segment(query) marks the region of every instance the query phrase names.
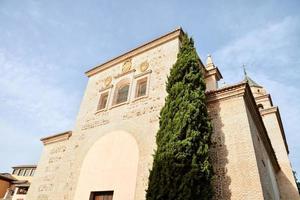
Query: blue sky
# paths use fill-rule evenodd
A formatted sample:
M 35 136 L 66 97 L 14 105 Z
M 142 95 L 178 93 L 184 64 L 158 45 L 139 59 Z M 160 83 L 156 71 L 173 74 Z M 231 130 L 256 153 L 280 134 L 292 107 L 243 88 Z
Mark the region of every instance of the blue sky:
M 82 1 L 58 0 L 46 1 L 26 0 L 22 1 L 14 0 L 0 0 L 0 132 L 1 136 L 0 145 L 0 172 L 11 171 L 12 165 L 37 163 L 42 150 L 41 137 L 72 129 L 79 106 L 87 81 L 84 72 L 96 65 L 180 26 L 194 38 L 196 46 L 202 60 L 210 53 L 221 71 L 227 84 L 235 83 L 243 79 L 242 63 L 247 65 L 248 73 L 254 80 L 264 86 L 272 95 L 273 101 L 280 109 L 290 149 L 290 157 L 294 168 L 300 174 L 300 126 L 298 125 L 300 117 L 300 91 L 299 87 L 300 69 L 300 12 L 300 1 L 296 0 L 282 1 L 260 0 L 244 1 L 225 0 L 201 1 L 176 1 L 172 0 L 158 1 L 111 1 L 89 0 Z

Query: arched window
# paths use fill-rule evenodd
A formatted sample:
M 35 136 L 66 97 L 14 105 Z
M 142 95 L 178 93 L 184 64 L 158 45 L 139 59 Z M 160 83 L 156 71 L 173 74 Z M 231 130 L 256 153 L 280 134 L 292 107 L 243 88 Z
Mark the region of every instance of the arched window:
M 124 80 L 120 82 L 116 85 L 116 87 L 114 100 L 114 104 L 119 104 L 125 102 L 127 102 L 128 98 L 129 90 L 130 86 L 129 81 Z

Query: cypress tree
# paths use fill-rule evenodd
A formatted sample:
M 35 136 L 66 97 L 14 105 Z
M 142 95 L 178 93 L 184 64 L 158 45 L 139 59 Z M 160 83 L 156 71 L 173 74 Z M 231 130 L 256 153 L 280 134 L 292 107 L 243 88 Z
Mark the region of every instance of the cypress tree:
M 167 80 L 166 89 L 168 94 L 165 100 L 165 104 L 160 113 L 159 130 L 156 137 L 157 148 L 154 155 L 153 169 L 150 171 L 149 182 L 146 197 L 147 200 L 207 200 L 212 199 L 213 194 L 212 183 L 213 172 L 209 157 L 209 151 L 212 129 L 210 120 L 208 116 L 206 102 L 204 77 L 199 62 L 199 58 L 194 47 L 194 41 L 184 33 L 176 62 L 171 69 Z

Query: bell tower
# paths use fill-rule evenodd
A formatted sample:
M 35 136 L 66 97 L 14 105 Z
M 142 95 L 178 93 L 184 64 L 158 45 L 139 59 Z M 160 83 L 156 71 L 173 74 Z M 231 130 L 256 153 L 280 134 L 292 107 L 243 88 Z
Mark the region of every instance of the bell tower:
M 276 174 L 276 179 L 280 193 L 281 199 L 298 199 L 299 195 L 297 192 L 297 187 L 294 178 L 291 165 L 288 157 L 289 151 L 282 122 L 278 106 L 274 106 L 272 101 L 271 96 L 264 88 L 249 77 L 246 70 L 244 65 L 244 78 L 243 82 L 247 82 L 250 87 L 258 108 L 266 129 L 273 148 L 280 167 L 280 169 Z

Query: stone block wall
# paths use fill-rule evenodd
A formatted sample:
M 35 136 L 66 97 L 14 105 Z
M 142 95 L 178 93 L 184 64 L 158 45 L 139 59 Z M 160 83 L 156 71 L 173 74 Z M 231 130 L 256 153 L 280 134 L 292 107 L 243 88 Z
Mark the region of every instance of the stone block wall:
M 262 200 L 264 199 L 263 191 L 260 180 L 259 172 L 256 160 L 255 152 L 251 135 L 251 131 L 246 111 L 246 107 L 243 96 L 214 101 L 209 101 L 209 113 L 212 119 L 214 131 L 212 138 L 213 145 L 211 149 L 212 160 L 216 177 L 214 182 L 215 188 L 215 195 L 214 199 L 231 200 L 251 199 Z

